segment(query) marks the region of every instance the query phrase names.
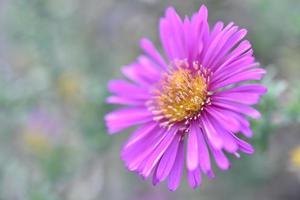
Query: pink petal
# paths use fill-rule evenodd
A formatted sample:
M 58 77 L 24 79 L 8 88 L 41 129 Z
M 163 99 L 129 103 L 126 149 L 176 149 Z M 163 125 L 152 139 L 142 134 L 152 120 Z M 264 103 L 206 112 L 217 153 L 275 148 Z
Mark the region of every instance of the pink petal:
M 200 119 L 201 119 L 202 123 L 202 126 L 204 130 L 204 132 L 208 139 L 215 148 L 220 149 L 221 149 L 223 145 L 222 141 L 220 137 L 209 120 L 205 113 L 203 113 Z
M 153 168 L 158 162 L 163 154 L 164 154 L 166 150 L 169 146 L 173 140 L 173 139 L 175 136 L 178 128 L 173 126 L 170 130 L 165 133 L 166 135 L 166 136 L 161 142 L 154 150 L 148 158 L 144 168 L 142 169 L 141 173 L 144 177 L 148 177 L 151 172 Z
M 122 130 L 123 129 L 136 125 L 145 123 L 153 120 L 152 117 L 153 119 L 152 113 L 147 110 L 147 109 L 142 107 L 140 108 L 136 107 L 138 108 L 125 108 L 117 110 L 107 114 L 105 117 L 106 124 L 110 133 L 112 134 Z
M 209 116 L 210 118 L 210 120 L 213 125 L 215 129 L 219 134 L 223 142 L 223 146 L 225 150 L 232 153 L 236 152 L 238 148 L 238 146 L 236 142 L 232 137 L 230 132 L 222 127 L 216 119 L 211 116 Z
M 108 83 L 108 87 L 109 91 L 117 95 L 129 98 L 130 99 L 136 99 L 147 100 L 151 97 L 149 93 L 147 88 L 143 88 L 128 82 L 129 81 L 121 80 L 113 80 Z
M 183 25 L 182 21 L 176 12 L 174 8 L 170 7 L 166 9 L 166 17 L 160 20 L 160 30 L 161 42 L 167 55 L 169 59 L 170 60 L 179 59 L 183 59 L 187 57 L 187 52 L 184 51 L 185 42 L 184 39 Z
M 160 67 L 165 68 L 167 67 L 167 65 L 165 61 L 160 54 L 153 44 L 149 39 L 145 38 L 143 38 L 140 43 L 141 48 L 156 62 L 157 62 L 157 63 Z
M 187 177 L 188 175 L 188 181 L 190 185 L 193 189 L 197 188 L 201 183 L 201 176 L 200 169 L 197 167 L 196 169 L 192 171 L 188 170 Z
M 166 138 L 167 134 L 165 129 L 161 129 L 160 127 L 156 127 L 156 128 L 147 134 L 147 135 L 131 145 L 130 146 L 126 146 L 123 148 L 121 156 L 125 163 L 128 169 L 132 171 L 141 171 L 144 169 L 147 159 L 149 156 L 160 143 Z
M 227 170 L 230 166 L 229 160 L 228 159 L 224 154 L 222 150 L 215 149 L 215 148 L 211 146 L 211 148 L 210 148 L 216 162 L 216 163 L 220 169 L 225 170 Z
M 145 100 L 137 99 L 131 99 L 127 97 L 115 96 L 111 96 L 106 99 L 107 104 L 108 103 L 113 104 L 125 105 L 132 106 L 141 106 L 145 105 Z
M 157 128 L 158 128 L 158 124 L 155 122 L 150 122 L 138 128 L 131 136 L 128 140 L 124 148 L 128 148 L 140 141 L 144 138 L 150 134 Z
M 251 107 L 246 105 L 233 102 L 222 100 L 215 100 L 214 102 L 213 100 L 213 105 L 222 108 L 230 110 L 235 112 L 244 114 L 249 116 L 255 119 L 261 118 L 259 117 L 261 116 L 260 113 L 258 111 Z
M 169 176 L 168 183 L 168 187 L 171 191 L 175 191 L 178 187 L 181 179 L 183 169 L 184 159 L 184 144 L 182 139 L 179 144 L 177 152 L 175 161 Z
M 199 163 L 198 152 L 198 143 L 197 136 L 199 127 L 198 127 L 193 124 L 191 124 L 189 134 L 188 132 L 187 149 L 187 158 L 186 163 L 188 170 L 192 171 L 196 169 L 197 168 Z
M 197 128 L 197 126 L 196 122 L 192 125 L 195 127 L 195 131 L 197 131 L 197 135 L 198 147 L 199 154 L 198 159 L 199 157 L 199 162 L 202 172 L 211 177 L 213 177 L 213 173 L 211 167 L 209 152 L 203 135 L 205 134 L 201 131 L 200 127 Z
M 173 141 L 162 157 L 158 165 L 157 171 L 156 174 L 158 180 L 163 181 L 169 174 L 175 162 L 176 157 L 177 153 L 178 146 L 180 142 L 180 137 L 178 133 L 173 140 Z

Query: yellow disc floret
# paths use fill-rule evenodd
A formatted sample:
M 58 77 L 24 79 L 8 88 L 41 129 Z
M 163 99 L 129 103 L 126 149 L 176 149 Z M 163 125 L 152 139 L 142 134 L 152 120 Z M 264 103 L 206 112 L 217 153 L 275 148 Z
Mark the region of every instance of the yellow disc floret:
M 172 124 L 172 123 L 190 119 L 198 115 L 203 105 L 205 104 L 207 96 L 207 85 L 205 80 L 199 71 L 186 68 L 178 68 L 170 73 L 166 74 L 161 81 L 161 87 L 156 96 L 155 95 L 156 113 L 158 114 L 156 118 L 160 120 L 161 118 L 165 119 L 167 124 Z

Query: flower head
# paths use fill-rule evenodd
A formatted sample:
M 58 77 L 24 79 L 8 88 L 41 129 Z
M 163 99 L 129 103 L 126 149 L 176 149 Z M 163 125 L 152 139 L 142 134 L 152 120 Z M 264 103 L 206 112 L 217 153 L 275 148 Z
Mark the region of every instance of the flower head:
M 112 112 L 106 115 L 105 119 L 109 132 L 112 134 L 133 126 L 138 126 L 123 148 L 121 156 L 129 170 L 135 171 L 145 178 L 152 174 L 154 185 L 168 178 L 168 189 L 175 190 L 179 185 L 185 163 L 189 184 L 194 188 L 201 184 L 201 175 L 204 174 L 211 178 L 215 176 L 211 164 L 211 156 L 215 160 L 218 167 L 224 170 L 229 169 L 230 163 L 224 152 L 240 157 L 240 152 L 251 154 L 254 150 L 252 146 L 240 138 L 241 134 L 250 138 L 252 134 L 247 116 L 254 118 L 260 118 L 260 113 L 251 106 L 259 102 L 260 96 L 266 92 L 266 88 L 256 83 L 244 83 L 248 81 L 260 80 L 266 72 L 255 61 L 250 42 L 244 39 L 247 32 L 245 29 L 240 29 L 232 23 L 224 26 L 223 22 L 217 22 L 211 29 L 208 24 L 208 14 L 206 6 L 201 6 L 200 10 L 190 18 L 181 19 L 173 8 L 167 8 L 165 16 L 160 21 L 160 38 L 166 58 L 165 59 L 148 39 L 141 39 L 141 47 L 144 52 L 136 61 L 122 69 L 123 74 L 130 80 L 114 80 L 109 83 L 109 90 L 114 94 L 107 99 L 108 103 L 124 105 L 125 107 Z
M 299 145 L 290 152 L 290 162 L 293 167 L 296 168 L 300 169 L 300 145 Z

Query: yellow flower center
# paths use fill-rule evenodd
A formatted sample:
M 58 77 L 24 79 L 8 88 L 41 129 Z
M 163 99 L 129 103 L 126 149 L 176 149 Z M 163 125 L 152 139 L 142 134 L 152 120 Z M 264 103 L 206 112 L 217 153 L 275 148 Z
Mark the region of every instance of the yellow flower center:
M 201 109 L 208 99 L 207 96 L 207 81 L 202 71 L 200 70 L 198 65 L 194 63 L 193 69 L 189 68 L 186 62 L 181 61 L 176 63 L 175 64 L 176 69 L 171 69 L 170 73 L 165 74 L 160 83 L 160 89 L 156 91 L 154 100 L 155 108 L 153 112 L 156 116 L 154 119 L 162 121 L 162 125 L 170 125 L 176 122 L 184 121 L 188 121 L 194 118 L 196 119 L 200 114 Z
M 293 167 L 300 168 L 300 146 L 297 147 L 291 151 L 290 158 L 291 163 Z

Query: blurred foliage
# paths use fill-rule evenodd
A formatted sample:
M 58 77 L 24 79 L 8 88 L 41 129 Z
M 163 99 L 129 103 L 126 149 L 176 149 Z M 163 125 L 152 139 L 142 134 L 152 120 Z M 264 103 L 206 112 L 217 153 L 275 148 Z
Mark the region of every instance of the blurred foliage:
M 251 124 L 254 132 L 255 133 L 253 138 L 255 143 L 256 147 L 263 151 L 267 149 L 270 135 L 275 132 L 277 126 L 282 125 L 282 121 L 284 116 L 282 116 L 283 110 L 281 105 L 280 98 L 284 93 L 287 86 L 286 82 L 281 80 L 276 80 L 275 77 L 276 73 L 274 69 L 270 67 L 271 68 L 267 68 L 268 72 L 267 76 L 263 79 L 262 84 L 268 88 L 268 92 L 263 96 L 261 101 L 258 106 L 258 110 L 262 113 L 261 119 L 257 120 L 252 120 Z
M 287 117 L 286 120 L 288 122 L 300 122 L 300 102 L 299 104 L 300 98 L 300 88 L 298 87 L 299 83 L 297 82 L 293 83 L 294 87 L 292 87 L 292 90 L 290 94 L 289 101 L 287 104 L 288 105 L 284 108 L 286 109 L 285 112 L 286 112 L 285 115 Z

